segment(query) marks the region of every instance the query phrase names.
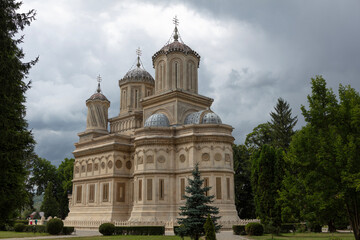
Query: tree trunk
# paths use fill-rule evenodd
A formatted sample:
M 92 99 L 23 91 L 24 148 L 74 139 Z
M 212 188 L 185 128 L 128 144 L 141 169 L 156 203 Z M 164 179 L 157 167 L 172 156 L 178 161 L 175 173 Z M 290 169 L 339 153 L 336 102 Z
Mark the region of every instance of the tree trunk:
M 357 199 L 355 196 L 355 200 L 352 205 L 349 206 L 349 203 L 346 203 L 346 207 L 347 209 L 348 215 L 352 229 L 354 234 L 355 240 L 360 240 L 360 218 L 357 206 Z M 353 206 L 353 210 L 352 208 Z
M 334 221 L 332 220 L 331 219 L 328 223 L 328 231 L 332 233 L 336 232 L 336 228 L 334 224 Z

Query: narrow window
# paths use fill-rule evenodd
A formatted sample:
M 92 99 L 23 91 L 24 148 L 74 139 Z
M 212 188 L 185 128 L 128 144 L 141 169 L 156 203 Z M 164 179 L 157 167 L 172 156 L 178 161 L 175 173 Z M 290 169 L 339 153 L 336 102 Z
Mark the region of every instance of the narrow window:
M 134 182 L 132 182 L 131 187 L 131 202 L 135 201 L 134 200 Z
M 139 107 L 138 106 L 138 90 L 135 90 L 135 108 Z
M 180 183 L 181 187 L 180 185 L 181 191 L 180 189 L 181 196 L 181 200 L 182 200 L 186 199 L 184 198 L 185 192 L 185 180 L 183 177 L 181 180 L 181 185 Z
M 125 183 L 117 183 L 117 202 L 125 202 Z
M 204 178 L 204 187 L 209 187 L 209 178 L 205 177 L 207 178 Z M 208 196 L 209 195 L 209 191 L 206 191 L 205 194 L 205 196 Z
M 138 193 L 138 200 L 141 201 L 142 201 L 142 181 L 143 180 L 139 179 L 139 184 L 138 182 L 139 186 L 139 189 L 138 187 L 139 192 Z
M 159 200 L 164 200 L 164 179 L 159 179 Z
M 77 186 L 76 191 L 77 195 L 76 193 L 76 201 L 77 203 L 81 203 L 82 199 L 82 186 Z
M 108 202 L 109 200 L 109 183 L 104 183 L 103 186 L 103 202 Z
M 175 88 L 179 87 L 178 86 L 178 82 L 177 84 L 178 80 L 178 64 L 176 61 L 175 66 Z
M 226 181 L 227 187 L 227 199 L 230 200 L 230 178 L 226 178 L 227 183 Z
M 221 187 L 221 177 L 216 177 L 216 199 L 221 199 L 222 190 Z
M 152 179 L 147 179 L 147 187 L 146 185 L 147 189 L 147 200 L 152 200 Z
M 89 202 L 92 203 L 94 202 L 95 194 L 95 184 L 91 184 L 89 187 Z

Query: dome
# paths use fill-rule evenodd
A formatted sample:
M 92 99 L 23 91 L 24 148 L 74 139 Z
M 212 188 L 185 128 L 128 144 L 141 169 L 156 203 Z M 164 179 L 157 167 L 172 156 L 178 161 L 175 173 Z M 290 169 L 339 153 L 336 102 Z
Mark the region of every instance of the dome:
M 120 80 L 120 85 L 130 82 L 147 82 L 151 84 L 154 84 L 155 82 L 152 76 L 144 69 L 138 66 L 138 67 L 135 68 L 127 72 L 124 77 Z
M 91 100 L 95 100 L 108 101 L 108 100 L 102 93 L 98 92 L 96 92 L 96 93 L 92 95 L 88 100 L 87 98 L 87 101 Z
M 169 127 L 170 125 L 168 118 L 164 114 L 160 113 L 158 113 L 150 116 L 145 122 L 144 127 Z
M 222 122 L 219 116 L 210 110 L 203 110 L 201 111 L 192 113 L 187 116 L 186 117 L 184 123 L 185 125 L 190 124 L 222 124 Z
M 152 58 L 153 60 L 154 61 L 156 57 L 162 54 L 164 54 L 166 55 L 172 52 L 181 52 L 185 54 L 192 54 L 200 60 L 200 55 L 185 44 L 178 41 L 175 41 L 163 47 L 157 52 L 154 54 Z

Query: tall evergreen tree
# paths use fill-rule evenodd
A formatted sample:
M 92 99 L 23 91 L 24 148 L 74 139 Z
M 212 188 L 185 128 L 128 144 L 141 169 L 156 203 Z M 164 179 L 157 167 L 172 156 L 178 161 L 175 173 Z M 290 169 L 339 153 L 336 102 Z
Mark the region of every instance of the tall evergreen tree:
M 24 55 L 23 50 L 18 46 L 23 40 L 23 36 L 17 39 L 19 31 L 21 31 L 34 20 L 35 14 L 34 10 L 24 13 L 16 13 L 22 3 L 11 0 L 1 0 L 0 5 L 0 92 L 0 144 L 1 148 L 0 157 L 0 228 L 3 227 L 6 221 L 13 216 L 15 211 L 23 206 L 29 201 L 29 196 L 26 191 L 26 180 L 28 173 L 26 166 L 33 155 L 33 149 L 35 143 L 31 132 L 27 129 L 28 125 L 24 118 L 26 114 L 25 107 L 25 92 L 29 89 L 29 84 L 25 80 L 31 67 L 36 63 L 37 59 L 26 63 L 22 62 Z
M 271 122 L 268 123 L 272 130 L 272 145 L 275 147 L 280 148 L 286 151 L 290 144 L 292 135 L 295 133 L 293 129 L 297 122 L 297 116 L 292 117 L 292 111 L 289 104 L 283 99 L 279 98 L 277 103 L 275 107 L 275 112 L 270 113 L 271 118 Z
M 50 216 L 54 217 L 57 216 L 58 216 L 59 210 L 59 205 L 56 199 L 54 192 L 53 183 L 51 182 L 49 182 L 46 188 L 43 201 L 41 207 L 41 211 L 43 211 L 46 218 L 47 218 Z
M 210 205 L 213 201 L 214 195 L 207 196 L 204 194 L 212 188 L 210 187 L 203 187 L 203 181 L 205 180 L 201 179 L 200 173 L 198 168 L 198 164 L 196 164 L 194 169 L 192 172 L 192 179 L 188 177 L 188 185 L 185 190 L 186 194 L 184 197 L 186 201 L 185 206 L 180 206 L 180 216 L 184 216 L 182 218 L 178 218 L 178 223 L 184 227 L 178 229 L 181 231 L 185 231 L 184 235 L 189 236 L 193 239 L 197 240 L 205 234 L 204 229 L 204 225 L 206 221 L 208 215 L 210 215 L 215 227 L 216 232 L 220 230 L 221 226 L 216 222 L 220 217 L 216 216 L 218 213 L 218 208 Z

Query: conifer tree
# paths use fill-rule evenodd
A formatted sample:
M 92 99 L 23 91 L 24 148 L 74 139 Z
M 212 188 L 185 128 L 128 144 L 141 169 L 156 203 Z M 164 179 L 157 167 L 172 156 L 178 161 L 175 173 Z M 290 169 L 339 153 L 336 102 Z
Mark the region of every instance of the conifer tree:
M 186 194 L 184 197 L 186 201 L 185 206 L 180 207 L 180 216 L 184 216 L 182 218 L 178 218 L 178 223 L 183 225 L 185 227 L 179 228 L 179 230 L 185 232 L 184 235 L 189 236 L 193 239 L 197 240 L 204 235 L 204 225 L 206 221 L 207 216 L 210 215 L 216 232 L 222 227 L 215 222 L 221 217 L 216 216 L 218 213 L 218 208 L 210 205 L 213 201 L 214 195 L 206 196 L 205 193 L 209 191 L 212 187 L 203 187 L 204 180 L 200 178 L 200 173 L 198 167 L 198 163 L 193 170 L 192 175 L 193 179 L 188 178 L 188 185 L 185 190 Z
M 49 182 L 45 190 L 44 199 L 41 206 L 41 211 L 43 211 L 46 218 L 47 218 L 50 216 L 54 217 L 57 216 L 58 216 L 59 210 L 59 205 L 54 195 L 53 183 L 51 182 Z
M 35 143 L 31 131 L 27 130 L 28 125 L 24 118 L 26 114 L 25 105 L 25 93 L 30 85 L 25 80 L 31 67 L 36 63 L 37 59 L 26 63 L 22 62 L 24 55 L 23 50 L 18 46 L 23 40 L 23 36 L 19 36 L 19 31 L 21 31 L 34 20 L 35 13 L 34 9 L 24 14 L 16 12 L 23 3 L 12 0 L 0 0 L 0 92 L 0 144 L 1 148 L 0 157 L 0 181 L 1 185 L 0 196 L 0 228 L 3 228 L 5 224 L 10 218 L 14 217 L 14 213 L 25 205 L 31 204 L 31 200 L 26 188 L 26 180 L 28 173 L 29 161 L 34 155 L 33 151 Z
M 204 225 L 205 235 L 205 239 L 208 240 L 216 240 L 215 227 L 213 222 L 211 218 L 210 219 L 210 214 L 209 214 Z

